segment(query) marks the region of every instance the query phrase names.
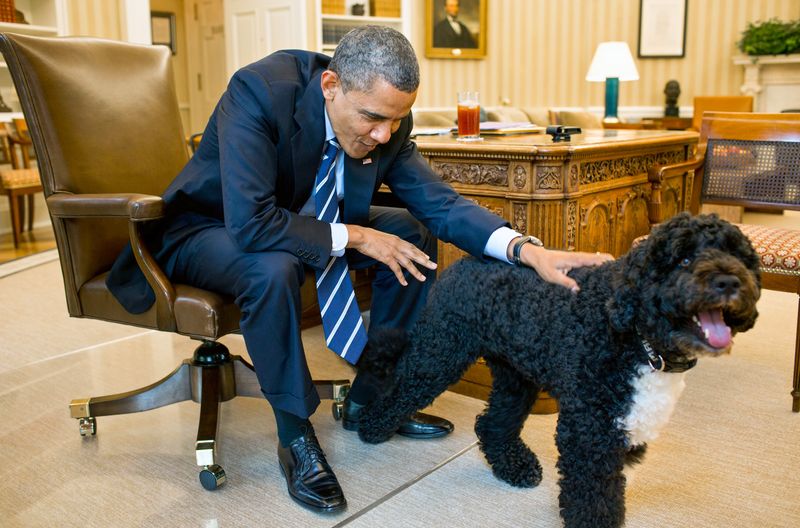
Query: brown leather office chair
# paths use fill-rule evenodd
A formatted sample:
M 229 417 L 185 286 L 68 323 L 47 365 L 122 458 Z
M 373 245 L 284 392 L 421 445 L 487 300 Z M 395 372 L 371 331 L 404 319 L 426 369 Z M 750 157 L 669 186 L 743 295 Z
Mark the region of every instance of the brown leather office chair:
M 800 209 L 800 114 L 774 114 L 727 112 L 706 112 L 703 117 L 697 156 L 693 159 L 671 165 L 651 168 L 649 178 L 653 186 L 651 198 L 651 223 L 661 220 L 662 184 L 665 179 L 689 172 L 690 176 L 687 180 L 687 192 L 691 192 L 691 212 L 696 215 L 703 203 L 749 206 L 778 211 Z M 763 288 L 798 294 L 798 314 L 792 392 L 792 410 L 800 413 L 800 229 L 781 228 L 744 224 L 738 224 L 759 255 Z
M 251 365 L 215 340 L 238 329 L 240 314 L 231 298 L 170 281 L 152 257 L 142 237 L 142 226 L 165 215 L 160 195 L 189 158 L 174 88 L 169 49 L 86 38 L 51 38 L 1 34 L 0 48 L 14 80 L 36 151 L 47 205 L 52 218 L 70 315 L 179 333 L 201 341 L 193 356 L 153 385 L 121 394 L 73 400 L 70 405 L 71 416 L 79 420 L 81 435 L 95 435 L 97 416 L 143 411 L 190 399 L 201 404 L 196 446 L 196 457 L 202 485 L 211 490 L 224 483 L 225 475 L 215 457 L 219 404 L 238 396 L 263 397 Z M 130 241 L 139 265 L 156 294 L 156 302 L 146 313 L 131 315 L 115 300 L 105 285 L 106 275 L 118 253 Z M 334 398 L 334 414 L 337 419 L 349 384 L 348 380 L 316 382 L 321 398 Z M 307 312 L 314 312 L 314 280 L 302 294 Z M 303 317 L 313 325 L 315 317 Z

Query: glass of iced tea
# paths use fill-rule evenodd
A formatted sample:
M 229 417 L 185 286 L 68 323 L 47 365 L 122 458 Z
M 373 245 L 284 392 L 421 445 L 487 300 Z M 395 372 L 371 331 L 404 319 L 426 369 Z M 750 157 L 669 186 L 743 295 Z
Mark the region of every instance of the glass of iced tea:
M 458 93 L 457 117 L 458 127 L 458 135 L 457 139 L 460 141 L 476 141 L 481 140 L 479 126 L 480 119 L 479 116 L 480 112 L 479 95 L 478 91 L 462 91 Z

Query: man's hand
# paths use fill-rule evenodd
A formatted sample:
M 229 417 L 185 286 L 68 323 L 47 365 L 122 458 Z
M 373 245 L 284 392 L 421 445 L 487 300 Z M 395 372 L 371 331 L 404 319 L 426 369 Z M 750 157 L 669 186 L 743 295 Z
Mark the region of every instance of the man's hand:
M 407 282 L 403 274 L 403 269 L 407 270 L 415 278 L 420 281 L 425 281 L 426 277 L 421 273 L 417 267 L 419 265 L 431 270 L 436 269 L 437 264 L 431 260 L 429 256 L 410 243 L 394 235 L 361 226 L 347 224 L 348 238 L 347 248 L 352 248 L 387 265 L 394 273 L 398 280 L 403 286 L 407 286 Z
M 596 266 L 608 261 L 615 260 L 613 256 L 607 253 L 592 253 L 550 250 L 527 243 L 522 246 L 521 250 L 520 259 L 523 264 L 532 268 L 546 281 L 566 287 L 576 294 L 580 290 L 577 281 L 566 275 L 571 269 L 586 266 Z M 509 256 L 514 245 L 518 239 L 514 239 L 509 246 Z

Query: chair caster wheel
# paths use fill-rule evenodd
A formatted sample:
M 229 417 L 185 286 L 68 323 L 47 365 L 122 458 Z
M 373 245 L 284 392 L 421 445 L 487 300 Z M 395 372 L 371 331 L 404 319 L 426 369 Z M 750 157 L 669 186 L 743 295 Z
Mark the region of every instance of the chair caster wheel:
M 343 413 L 344 401 L 333 401 L 331 410 L 334 420 L 338 421 L 342 419 Z
M 92 417 L 79 418 L 79 432 L 82 437 L 89 436 L 94 436 L 96 433 L 96 418 Z
M 222 486 L 226 481 L 226 477 L 225 472 L 222 467 L 216 464 L 204 467 L 199 474 L 200 484 L 207 490 L 212 491 Z

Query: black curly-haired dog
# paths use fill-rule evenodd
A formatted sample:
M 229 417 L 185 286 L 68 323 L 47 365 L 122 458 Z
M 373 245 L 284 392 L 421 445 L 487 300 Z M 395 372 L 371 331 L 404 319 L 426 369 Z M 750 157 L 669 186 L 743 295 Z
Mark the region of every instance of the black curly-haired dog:
M 540 389 L 545 389 L 558 400 L 560 409 L 556 439 L 559 456 L 561 514 L 566 527 L 618 527 L 624 523 L 624 465 L 640 462 L 649 442 L 667 421 L 684 386 L 684 372 L 695 364 L 697 356 L 717 356 L 730 351 L 732 334 L 752 328 L 757 316 L 756 302 L 761 293 L 758 256 L 739 229 L 713 215 L 693 217 L 683 212 L 655 229 L 650 236 L 623 257 L 594 268 L 575 269 L 570 274 L 581 285 L 579 294 L 545 282 L 531 269 L 467 258 L 446 269 L 431 292 L 427 307 L 410 334 L 384 332 L 372 340 L 366 368 L 392 372 L 389 392 L 363 410 L 359 430 L 361 439 L 372 444 L 387 440 L 407 415 L 427 406 L 481 356 L 487 361 L 494 379 L 486 410 L 477 418 L 475 429 L 482 450 L 495 475 L 513 486 L 532 487 L 539 483 L 543 472 L 535 454 L 522 441 L 519 434 Z M 395 366 L 386 358 L 399 357 Z

